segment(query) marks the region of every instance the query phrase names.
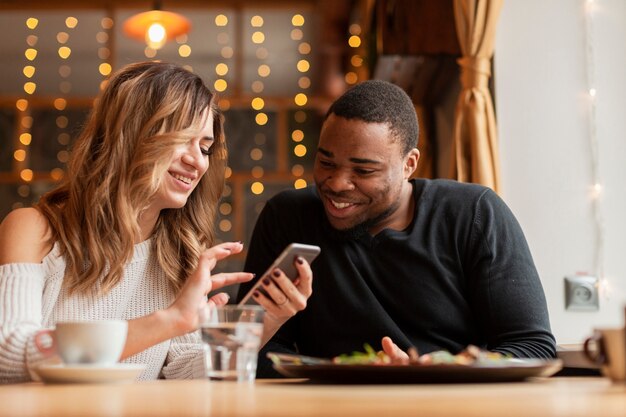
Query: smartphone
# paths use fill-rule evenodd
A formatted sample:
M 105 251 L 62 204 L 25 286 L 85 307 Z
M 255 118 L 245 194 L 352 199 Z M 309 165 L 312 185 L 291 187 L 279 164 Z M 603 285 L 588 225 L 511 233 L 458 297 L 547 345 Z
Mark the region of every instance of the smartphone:
M 256 290 L 265 294 L 262 282 L 264 278 L 271 275 L 272 271 L 276 268 L 278 268 L 284 272 L 287 277 L 293 280 L 299 275 L 294 264 L 296 257 L 300 256 L 306 260 L 310 264 L 317 256 L 321 250 L 319 246 L 302 244 L 300 243 L 290 243 L 283 251 L 266 271 L 258 280 L 239 303 L 240 306 L 252 302 L 256 303 L 252 295 Z

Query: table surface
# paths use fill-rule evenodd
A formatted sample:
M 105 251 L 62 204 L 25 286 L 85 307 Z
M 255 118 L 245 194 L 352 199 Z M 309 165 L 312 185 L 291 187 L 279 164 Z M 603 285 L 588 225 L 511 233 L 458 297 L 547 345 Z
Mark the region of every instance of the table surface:
M 414 385 L 339 385 L 315 384 L 302 380 L 259 380 L 251 384 L 239 384 L 232 382 L 213 382 L 204 380 L 139 382 L 124 384 L 84 384 L 46 385 L 39 383 L 17 384 L 0 386 L 0 416 L 247 416 L 388 416 L 482 416 L 515 417 L 564 416 L 568 417 L 600 415 L 604 417 L 626 416 L 626 385 L 612 384 L 608 379 L 599 377 L 557 377 L 531 380 L 519 383 Z

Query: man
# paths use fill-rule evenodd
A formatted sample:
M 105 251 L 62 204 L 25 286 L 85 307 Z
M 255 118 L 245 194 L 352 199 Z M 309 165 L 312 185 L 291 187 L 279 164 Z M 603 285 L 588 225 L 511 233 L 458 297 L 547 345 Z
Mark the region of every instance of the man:
M 415 347 L 420 354 L 443 349 L 456 354 L 470 344 L 517 357 L 551 358 L 555 356 L 555 341 L 551 332 L 544 293 L 522 230 L 510 210 L 496 194 L 486 187 L 445 180 L 410 179 L 419 161 L 417 117 L 411 100 L 398 86 L 382 81 L 366 81 L 349 90 L 330 107 L 322 128 L 314 168 L 315 187 L 282 192 L 268 201 L 257 223 L 249 249 L 245 270 L 261 275 L 288 243 L 297 242 L 318 245 L 323 251 L 313 263 L 313 293 L 306 308 L 286 323 L 260 353 L 258 378 L 276 375 L 264 354 L 269 351 L 288 352 L 321 357 L 330 357 L 363 349 L 364 342 L 381 349 L 395 359 L 406 359 L 408 347 Z M 240 290 L 240 299 L 252 284 L 243 284 Z

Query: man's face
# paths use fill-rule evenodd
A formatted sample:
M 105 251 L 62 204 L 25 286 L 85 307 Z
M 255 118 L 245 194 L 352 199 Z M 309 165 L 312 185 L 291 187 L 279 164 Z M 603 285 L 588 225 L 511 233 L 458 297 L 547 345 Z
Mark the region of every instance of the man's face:
M 399 209 L 408 205 L 404 199 L 409 199 L 411 194 L 406 192 L 410 184 L 406 181 L 414 170 L 419 156 L 417 149 L 403 157 L 401 143 L 394 138 L 386 123 L 369 123 L 356 119 L 347 119 L 331 114 L 323 125 L 314 166 L 314 177 L 328 220 L 335 229 L 345 231 L 364 226 L 370 233 L 375 234 L 385 228 L 403 225 L 406 213 Z

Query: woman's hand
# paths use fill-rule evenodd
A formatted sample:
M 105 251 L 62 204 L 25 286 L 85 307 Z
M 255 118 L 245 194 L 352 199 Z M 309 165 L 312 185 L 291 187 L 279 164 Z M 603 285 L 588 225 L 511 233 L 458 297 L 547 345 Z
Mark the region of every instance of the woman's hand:
M 258 302 L 266 311 L 264 322 L 264 330 L 261 345 L 264 345 L 287 320 L 306 307 L 308 298 L 312 295 L 312 272 L 310 266 L 306 260 L 301 257 L 297 257 L 295 263 L 298 273 L 298 277 L 293 281 L 286 276 L 280 269 L 275 269 L 272 273 L 270 277 L 263 277 L 262 285 L 265 292 L 256 291 L 253 295 L 254 300 Z
M 217 262 L 231 255 L 239 253 L 243 250 L 243 244 L 239 242 L 226 242 L 208 249 L 203 252 L 199 259 L 197 268 L 188 278 L 174 302 L 167 310 L 173 317 L 180 334 L 184 334 L 196 330 L 199 325 L 199 315 L 200 309 L 208 304 L 223 305 L 230 299 L 226 293 L 217 294 L 207 301 L 207 294 L 212 291 L 228 285 L 249 281 L 254 275 L 250 273 L 239 272 L 211 275 L 212 269 L 216 266 Z

